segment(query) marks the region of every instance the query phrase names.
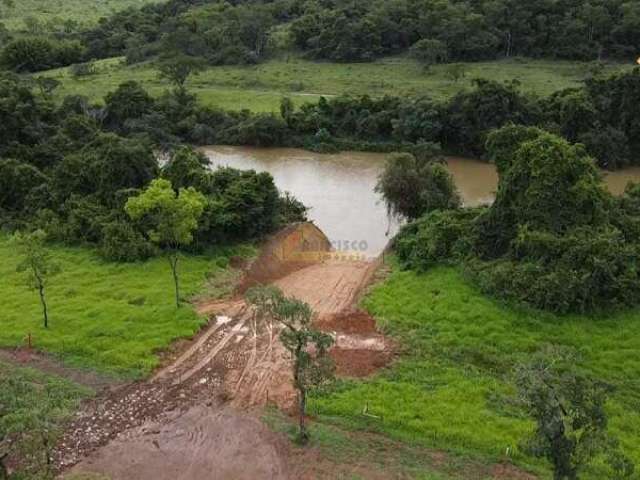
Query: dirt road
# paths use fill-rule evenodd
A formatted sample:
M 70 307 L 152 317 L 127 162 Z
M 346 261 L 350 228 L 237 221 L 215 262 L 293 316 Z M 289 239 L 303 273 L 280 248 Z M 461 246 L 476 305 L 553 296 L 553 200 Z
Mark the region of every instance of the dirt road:
M 129 385 L 87 404 L 74 420 L 55 453 L 54 460 L 61 471 L 99 473 L 114 479 L 224 479 L 290 478 L 287 468 L 287 456 L 280 438 L 266 430 L 258 420 L 245 413 L 253 407 L 270 403 L 286 410 L 294 407 L 296 398 L 291 383 L 291 365 L 285 350 L 278 340 L 279 327 L 271 323 L 256 326 L 253 313 L 240 299 L 198 305 L 199 312 L 211 318 L 208 326 L 183 350 L 176 353 L 150 381 Z M 269 280 L 287 294 L 308 302 L 317 314 L 317 323 L 335 334 L 337 342 L 334 358 L 338 361 L 338 371 L 350 375 L 366 375 L 389 360 L 389 347 L 384 337 L 376 333 L 374 323 L 366 322 L 367 328 L 354 330 L 349 326 L 359 294 L 375 272 L 377 265 L 369 262 L 328 259 L 322 255 L 299 256 L 311 253 L 319 245 L 328 250 L 329 241 L 314 227 L 307 223 L 299 228 L 289 228 L 268 244 L 253 270 L 253 279 Z

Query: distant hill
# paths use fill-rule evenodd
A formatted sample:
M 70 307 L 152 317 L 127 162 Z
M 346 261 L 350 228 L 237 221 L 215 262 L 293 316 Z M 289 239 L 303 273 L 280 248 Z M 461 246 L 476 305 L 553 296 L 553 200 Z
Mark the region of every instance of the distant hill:
M 0 6 L 0 20 L 8 29 L 13 31 L 27 29 L 29 25 L 35 23 L 30 19 L 35 19 L 44 25 L 51 21 L 61 25 L 66 21 L 74 21 L 86 26 L 94 24 L 101 18 L 130 7 L 140 7 L 147 3 L 151 3 L 155 0 L 15 0 L 12 7 Z

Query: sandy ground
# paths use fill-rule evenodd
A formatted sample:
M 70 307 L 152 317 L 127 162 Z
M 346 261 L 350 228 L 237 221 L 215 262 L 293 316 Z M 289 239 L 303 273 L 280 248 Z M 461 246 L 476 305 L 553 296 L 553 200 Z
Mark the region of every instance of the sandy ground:
M 309 304 L 320 319 L 331 315 L 335 315 L 353 308 L 358 295 L 371 275 L 372 263 L 365 261 L 330 260 L 304 268 L 274 282 L 287 296 L 294 297 Z
M 73 469 L 71 473 L 94 472 L 107 472 L 111 480 L 151 479 L 158 480 L 189 480 L 196 479 L 247 480 L 264 479 L 283 480 L 289 478 L 288 467 L 283 454 L 286 447 L 278 436 L 270 431 L 258 420 L 246 415 L 240 415 L 230 409 L 196 406 L 185 412 L 160 422 L 149 422 L 119 438 L 100 450 Z

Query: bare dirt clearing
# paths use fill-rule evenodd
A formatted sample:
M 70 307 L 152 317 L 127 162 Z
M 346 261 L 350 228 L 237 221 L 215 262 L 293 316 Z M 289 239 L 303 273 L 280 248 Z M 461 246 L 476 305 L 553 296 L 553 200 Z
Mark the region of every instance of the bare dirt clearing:
M 125 478 L 214 478 L 219 479 L 266 478 L 288 478 L 280 437 L 267 433 L 256 420 L 233 412 L 231 408 L 244 410 L 272 403 L 285 410 L 294 408 L 296 396 L 291 384 L 291 365 L 285 350 L 278 340 L 279 326 L 269 321 L 258 326 L 253 311 L 239 298 L 226 301 L 202 302 L 197 305 L 198 312 L 210 318 L 209 324 L 183 349 L 165 356 L 165 365 L 150 381 L 131 384 L 107 393 L 86 404 L 70 425 L 54 455 L 55 464 L 61 470 L 77 465 L 71 472 L 82 471 L 104 474 L 114 479 Z M 329 329 L 336 337 L 335 355 L 340 373 L 360 375 L 386 363 L 388 348 L 385 338 L 375 332 L 375 322 L 367 318 L 369 329 L 353 329 L 347 325 L 360 293 L 375 272 L 377 263 L 336 259 L 328 257 L 329 242 L 314 225 L 304 224 L 281 232 L 269 242 L 256 262 L 249 267 L 241 289 L 270 280 L 287 294 L 309 303 L 317 314 L 319 326 L 326 319 L 333 319 Z M 335 328 L 338 320 L 346 328 Z M 349 352 L 360 359 L 355 363 Z M 353 366 L 341 367 L 342 362 Z
M 226 479 L 246 480 L 265 479 L 282 480 L 290 478 L 285 458 L 286 442 L 279 436 L 273 433 L 258 420 L 248 415 L 240 415 L 228 409 L 203 406 L 196 406 L 184 413 L 176 414 L 160 421 L 148 422 L 124 435 L 89 457 L 73 469 L 71 473 L 92 472 L 106 472 L 112 480 L 151 479 L 158 480 Z

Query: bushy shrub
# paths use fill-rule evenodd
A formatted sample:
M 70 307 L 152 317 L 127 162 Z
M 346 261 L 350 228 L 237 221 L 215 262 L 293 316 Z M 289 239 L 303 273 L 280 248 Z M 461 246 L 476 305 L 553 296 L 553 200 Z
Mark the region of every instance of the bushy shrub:
M 38 37 L 32 38 L 22 38 L 14 40 L 5 45 L 0 55 L 0 61 L 6 68 L 19 72 L 34 72 L 68 65 L 80 61 L 84 54 L 84 49 L 81 43 L 77 41 L 56 41 Z
M 471 209 L 459 209 L 455 210 L 437 210 L 430 213 L 418 220 L 403 227 L 393 242 L 393 246 L 401 263 L 404 267 L 423 271 L 439 263 L 455 262 L 463 259 L 471 250 L 471 243 L 472 223 L 481 210 Z
M 402 218 L 415 219 L 433 210 L 457 208 L 461 201 L 451 175 L 445 167 L 437 162 L 438 157 L 423 156 L 419 159 L 408 153 L 390 155 L 376 186 L 376 191 L 382 195 L 390 215 Z
M 617 229 L 604 228 L 598 231 L 591 229 L 578 229 L 561 236 L 540 232 L 522 232 L 515 247 L 516 251 L 513 257 L 487 262 L 476 260 L 468 263 L 468 270 L 481 288 L 491 294 L 558 313 L 588 312 L 600 309 L 636 305 L 640 296 L 640 277 L 637 267 L 640 257 L 640 250 L 637 244 L 627 244 Z
M 102 225 L 102 238 L 99 251 L 104 258 L 112 261 L 131 262 L 145 260 L 151 257 L 156 253 L 153 244 L 146 239 L 131 223 L 123 220 L 117 220 Z
M 278 223 L 281 225 L 307 221 L 307 214 L 309 210 L 304 204 L 288 192 L 284 192 L 284 194 L 280 196 L 278 209 L 279 213 L 279 218 Z

